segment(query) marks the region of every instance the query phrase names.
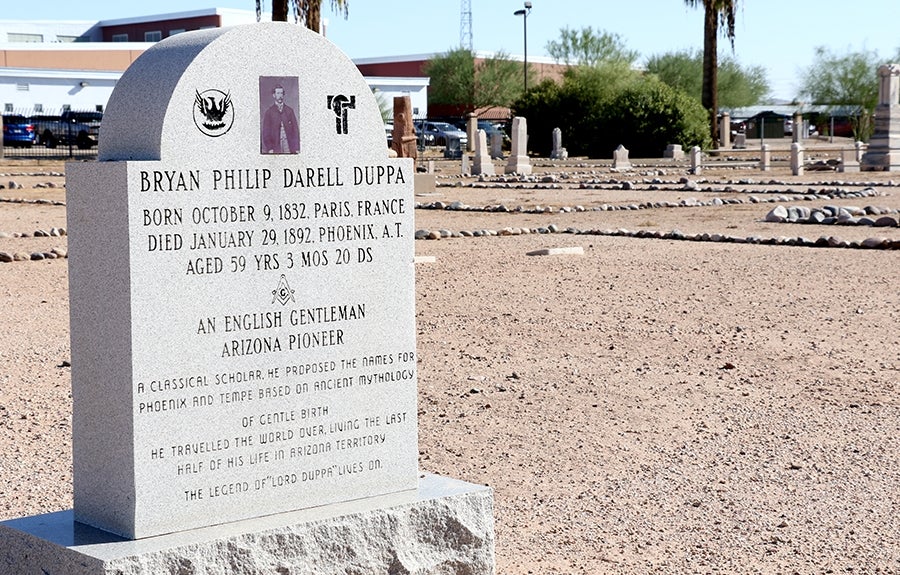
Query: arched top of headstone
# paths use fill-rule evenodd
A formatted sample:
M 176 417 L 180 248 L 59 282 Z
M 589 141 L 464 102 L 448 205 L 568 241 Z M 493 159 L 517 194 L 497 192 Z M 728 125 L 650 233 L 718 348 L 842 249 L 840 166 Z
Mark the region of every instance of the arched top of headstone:
M 104 116 L 99 153 L 100 161 L 193 159 L 203 160 L 244 158 L 259 154 L 297 154 L 304 162 L 322 160 L 333 156 L 386 154 L 383 125 L 375 97 L 352 61 L 327 39 L 298 25 L 272 22 L 183 33 L 166 39 L 147 50 L 125 72 L 113 92 Z M 275 105 L 288 133 L 268 128 Z M 352 135 L 353 147 L 347 147 L 348 135 Z

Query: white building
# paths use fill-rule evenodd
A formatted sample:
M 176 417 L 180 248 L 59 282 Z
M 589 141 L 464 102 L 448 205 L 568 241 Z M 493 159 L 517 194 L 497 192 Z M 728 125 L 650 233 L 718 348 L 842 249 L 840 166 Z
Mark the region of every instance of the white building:
M 89 21 L 22 21 L 0 20 L 0 104 L 3 112 L 27 115 L 44 114 L 58 114 L 65 109 L 103 111 L 116 83 L 126 68 L 156 41 L 182 32 L 206 28 L 256 23 L 255 11 L 213 8 L 201 10 L 95 22 Z M 393 97 L 408 95 L 414 108 L 427 111 L 428 77 L 371 77 L 367 82 L 385 108 L 392 111 Z

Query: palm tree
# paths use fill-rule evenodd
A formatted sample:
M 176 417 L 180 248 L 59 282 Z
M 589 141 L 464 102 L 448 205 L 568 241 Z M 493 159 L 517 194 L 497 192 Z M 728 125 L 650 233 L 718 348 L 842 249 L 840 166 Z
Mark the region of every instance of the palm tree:
M 714 147 L 718 147 L 719 143 L 718 117 L 717 56 L 717 39 L 721 24 L 734 50 L 735 26 L 736 11 L 738 0 L 685 0 L 686 4 L 691 7 L 704 6 L 704 45 L 702 95 L 702 104 L 708 111 L 710 117 L 711 135 Z
M 293 8 L 293 13 L 296 19 L 304 21 L 308 29 L 319 32 L 321 23 L 321 8 L 322 0 L 272 0 L 272 21 L 287 21 L 289 8 Z M 331 10 L 343 13 L 344 18 L 348 18 L 349 0 L 331 0 Z M 257 21 L 261 20 L 262 6 L 262 0 L 256 0 Z

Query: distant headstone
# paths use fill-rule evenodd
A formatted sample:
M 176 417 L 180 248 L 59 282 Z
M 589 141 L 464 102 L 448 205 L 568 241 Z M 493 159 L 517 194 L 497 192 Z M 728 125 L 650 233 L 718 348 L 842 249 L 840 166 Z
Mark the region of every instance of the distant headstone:
M 804 139 L 804 126 L 803 117 L 801 113 L 796 113 L 793 115 L 792 126 L 792 142 L 799 143 Z
M 796 176 L 804 174 L 804 153 L 803 146 L 799 143 L 796 142 L 791 144 L 791 168 L 792 174 Z
M 702 168 L 702 153 L 701 148 L 697 146 L 693 146 L 690 151 L 691 173 L 697 175 L 701 174 Z
M 503 134 L 497 131 L 491 133 L 490 138 L 490 154 L 492 159 L 503 159 L 502 145 L 503 147 Z
M 475 154 L 472 175 L 495 175 L 495 168 L 488 152 L 486 131 L 482 130 L 477 130 L 475 140 Z
M 684 152 L 680 144 L 669 144 L 663 154 L 663 158 L 671 159 L 675 161 L 680 161 L 684 160 Z
M 734 149 L 746 149 L 746 133 L 739 133 L 735 135 L 734 144 Z
M 857 158 L 857 150 L 855 147 L 851 149 L 844 147 L 841 151 L 841 163 L 838 170 L 841 172 L 851 173 L 860 172 L 860 164 Z
M 506 174 L 511 174 L 528 175 L 532 173 L 532 168 L 527 153 L 527 142 L 528 138 L 526 117 L 514 117 L 512 127 L 512 133 L 511 152 L 504 170 Z
M 874 133 L 869 142 L 868 148 L 861 162 L 863 170 L 874 171 L 900 171 L 900 64 L 882 65 L 877 71 L 879 83 L 878 96 L 879 102 L 875 110 L 875 118 Z
M 472 152 L 475 148 L 474 138 L 478 129 L 477 116 L 473 113 L 469 113 L 466 120 L 467 146 L 467 151 Z
M 720 131 L 720 135 L 721 143 L 720 148 L 725 149 L 731 149 L 731 118 L 729 112 L 723 112 L 721 120 Z
M 562 133 L 561 129 L 557 127 L 552 132 L 552 144 L 551 159 L 567 159 L 568 157 L 567 150 L 562 147 Z
M 466 176 L 471 175 L 470 161 L 467 153 L 463 153 L 461 157 L 461 174 Z
M 177 34 L 147 49 L 118 81 L 106 111 L 98 162 L 67 165 L 73 415 L 74 511 L 0 524 L 0 563 L 9 573 L 133 573 L 216 572 L 300 572 L 313 564 L 319 572 L 339 572 L 350 561 L 359 572 L 435 572 L 448 564 L 472 574 L 494 572 L 490 490 L 418 472 L 414 264 L 413 161 L 387 157 L 383 124 L 375 97 L 353 63 L 324 37 L 288 23 L 268 23 Z
M 855 153 L 857 162 L 862 162 L 865 153 L 867 149 L 867 143 L 860 141 L 855 141 L 854 144 Z
M 392 149 L 397 153 L 397 157 L 417 159 L 417 138 L 413 124 L 413 117 L 410 96 L 399 96 L 394 98 L 394 117 L 392 135 Z
M 625 171 L 632 169 L 632 166 L 629 159 L 629 151 L 621 144 L 613 152 L 612 170 Z
M 771 167 L 771 152 L 769 144 L 761 144 L 759 169 L 762 171 L 770 171 Z

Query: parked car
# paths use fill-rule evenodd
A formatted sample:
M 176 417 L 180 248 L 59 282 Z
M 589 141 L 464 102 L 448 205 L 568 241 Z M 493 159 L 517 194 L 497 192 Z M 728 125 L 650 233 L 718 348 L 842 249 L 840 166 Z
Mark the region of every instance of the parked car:
M 447 145 L 448 139 L 457 139 L 462 146 L 466 145 L 468 141 L 466 132 L 458 129 L 457 127 L 445 122 L 434 122 L 426 121 L 417 123 L 417 130 L 421 129 L 428 145 L 429 135 L 435 145 Z
M 505 142 L 509 140 L 509 138 L 503 130 L 496 125 L 486 120 L 477 120 L 477 129 L 485 131 L 488 143 L 490 143 L 493 134 L 497 133 L 501 136 L 501 141 Z
M 33 117 L 34 126 L 39 143 L 49 148 L 53 148 L 60 144 L 65 145 L 75 145 L 82 150 L 97 145 L 99 138 L 99 132 L 102 116 L 101 112 L 88 112 L 66 110 L 59 117 L 51 116 L 37 116 Z
M 35 132 L 34 127 L 29 119 L 21 115 L 13 115 L 11 114 L 2 116 L 3 126 L 3 146 L 8 147 L 31 147 L 35 141 Z
M 423 130 L 424 121 L 414 121 L 414 128 L 417 138 L 419 146 L 431 146 L 435 145 L 435 137 L 433 133 L 425 133 Z

